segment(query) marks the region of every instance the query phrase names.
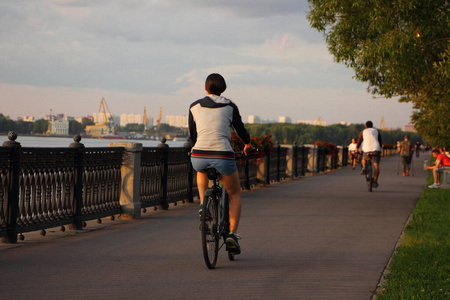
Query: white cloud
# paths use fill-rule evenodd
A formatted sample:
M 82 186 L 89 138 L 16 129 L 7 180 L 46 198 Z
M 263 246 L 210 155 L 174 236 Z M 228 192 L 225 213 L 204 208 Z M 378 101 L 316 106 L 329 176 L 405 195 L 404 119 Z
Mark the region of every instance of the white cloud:
M 333 65 L 333 60 L 323 43 L 309 43 L 294 34 L 281 34 L 266 40 L 262 44 L 256 45 L 247 45 L 238 50 L 240 53 L 249 56 L 266 59 L 272 62 L 277 62 L 288 63 L 297 65 L 301 63 L 315 63 L 327 67 Z

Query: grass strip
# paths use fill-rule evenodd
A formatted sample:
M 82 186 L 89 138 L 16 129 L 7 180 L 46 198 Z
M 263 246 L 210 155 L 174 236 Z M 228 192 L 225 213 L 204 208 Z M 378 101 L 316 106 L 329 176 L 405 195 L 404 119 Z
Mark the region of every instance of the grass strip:
M 428 299 L 433 300 L 450 299 L 450 189 L 425 189 L 413 212 L 412 221 L 406 226 L 404 238 L 397 249 L 388 268 L 388 273 L 380 290 L 376 294 L 376 299 L 380 300 L 387 299 Z M 433 182 L 432 178 L 428 178 L 429 185 Z

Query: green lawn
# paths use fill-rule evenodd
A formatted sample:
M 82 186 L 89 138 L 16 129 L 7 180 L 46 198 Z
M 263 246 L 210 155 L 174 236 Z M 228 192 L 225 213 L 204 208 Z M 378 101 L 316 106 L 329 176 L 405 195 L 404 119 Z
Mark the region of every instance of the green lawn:
M 419 200 L 413 212 L 412 220 L 405 229 L 405 234 L 388 268 L 389 273 L 386 275 L 386 279 L 377 295 L 376 299 L 428 299 L 432 300 L 443 299 L 450 300 L 450 189 L 426 189 Z M 429 185 L 433 182 L 432 178 L 428 178 Z

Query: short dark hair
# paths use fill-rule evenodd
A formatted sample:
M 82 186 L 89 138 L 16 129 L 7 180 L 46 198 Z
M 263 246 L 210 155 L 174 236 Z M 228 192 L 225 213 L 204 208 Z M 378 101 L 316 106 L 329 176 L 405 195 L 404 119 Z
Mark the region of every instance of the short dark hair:
M 367 121 L 365 124 L 367 128 L 372 128 L 373 126 L 373 125 L 372 121 Z
M 210 94 L 218 95 L 218 96 L 222 94 L 226 89 L 227 88 L 225 80 L 220 74 L 214 73 L 209 75 L 206 79 L 205 83 L 205 87 L 206 91 Z
M 431 153 L 435 153 L 440 154 L 440 150 L 436 149 L 435 149 L 431 151 L 433 152 Z

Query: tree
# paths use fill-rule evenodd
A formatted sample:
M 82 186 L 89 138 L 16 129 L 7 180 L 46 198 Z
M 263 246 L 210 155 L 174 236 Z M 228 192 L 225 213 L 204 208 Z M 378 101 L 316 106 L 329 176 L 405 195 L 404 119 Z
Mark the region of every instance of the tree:
M 83 126 L 84 129 L 87 125 L 95 125 L 95 124 L 91 119 L 84 117 L 83 119 L 82 117 L 82 121 L 81 123 Z
M 416 110 L 412 116 L 416 129 L 426 137 L 428 141 L 436 146 L 450 142 L 450 48 L 450 8 L 448 0 L 400 0 L 396 1 L 380 0 L 308 0 L 311 8 L 308 17 L 312 27 L 325 34 L 329 50 L 336 60 L 355 70 L 355 79 L 368 83 L 368 91 L 375 95 L 380 95 L 387 98 L 399 97 L 399 101 L 411 102 Z
M 81 123 L 75 120 L 71 120 L 70 122 L 69 120 L 69 133 L 73 135 L 83 133 L 85 129 L 85 126 Z M 87 120 L 89 120 L 88 118 Z
M 11 117 L 7 116 L 4 116 L 4 115 L 0 113 L 0 132 L 7 133 L 7 132 L 15 130 L 16 125 L 14 121 L 9 118 Z
M 36 134 L 41 134 L 46 132 L 48 128 L 48 121 L 43 119 L 38 119 L 40 120 L 36 120 L 33 125 L 33 133 Z

